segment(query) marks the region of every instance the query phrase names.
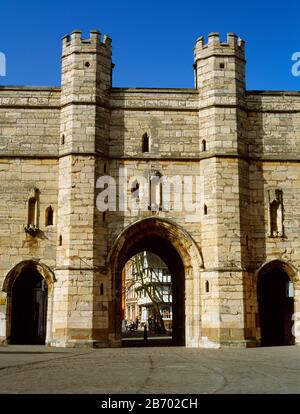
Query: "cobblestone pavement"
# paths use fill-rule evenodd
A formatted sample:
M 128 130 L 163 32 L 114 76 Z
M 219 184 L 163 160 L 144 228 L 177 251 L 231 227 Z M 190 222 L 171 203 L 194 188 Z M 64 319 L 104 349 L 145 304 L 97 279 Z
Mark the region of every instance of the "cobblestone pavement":
M 198 349 L 189 349 L 181 347 L 150 347 L 107 349 L 77 349 L 51 348 L 40 346 L 10 346 L 0 348 L 0 393 L 150 393 L 300 393 L 300 346 L 245 349 L 224 349 L 220 350 Z

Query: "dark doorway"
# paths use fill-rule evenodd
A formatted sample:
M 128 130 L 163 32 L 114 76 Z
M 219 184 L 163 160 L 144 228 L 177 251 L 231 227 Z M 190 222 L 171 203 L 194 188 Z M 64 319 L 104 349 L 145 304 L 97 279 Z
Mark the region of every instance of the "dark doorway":
M 294 301 L 292 283 L 287 274 L 279 268 L 269 270 L 260 277 L 258 283 L 258 298 L 261 334 L 261 346 L 273 346 L 290 345 L 294 344 L 294 338 L 292 334 L 292 324 L 293 326 L 292 316 L 294 312 Z
M 12 292 L 12 306 L 11 329 L 11 338 L 10 343 L 15 344 L 45 344 L 46 330 L 47 300 L 47 285 L 45 280 L 36 269 L 33 265 L 25 268 L 14 282 Z

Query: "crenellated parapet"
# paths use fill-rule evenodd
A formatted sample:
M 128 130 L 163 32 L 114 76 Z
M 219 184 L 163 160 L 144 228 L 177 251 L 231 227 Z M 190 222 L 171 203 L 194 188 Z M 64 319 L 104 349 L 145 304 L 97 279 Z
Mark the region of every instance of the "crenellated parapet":
M 241 60 L 245 60 L 245 42 L 234 33 L 227 33 L 227 42 L 222 42 L 220 38 L 220 34 L 216 32 L 208 34 L 208 41 L 206 44 L 203 35 L 197 39 L 194 51 L 195 62 L 199 59 L 205 59 L 211 56 L 217 55 L 224 56 L 234 56 L 240 58 Z
M 85 39 L 82 36 L 82 30 L 76 29 L 70 34 L 65 35 L 62 40 L 62 47 L 63 51 L 62 56 L 67 55 L 71 53 L 78 52 L 84 50 L 87 52 L 100 52 L 104 54 L 111 56 L 112 44 L 112 39 L 106 35 L 102 35 L 100 31 L 96 30 L 91 30 L 89 38 Z

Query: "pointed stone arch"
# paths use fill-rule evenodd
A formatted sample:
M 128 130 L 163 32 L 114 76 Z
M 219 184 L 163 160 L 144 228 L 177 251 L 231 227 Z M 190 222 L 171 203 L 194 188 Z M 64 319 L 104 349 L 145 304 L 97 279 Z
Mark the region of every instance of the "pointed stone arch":
M 13 267 L 7 274 L 5 278 L 2 286 L 2 290 L 6 295 L 6 329 L 5 336 L 9 341 L 11 333 L 12 313 L 12 296 L 13 288 L 14 284 L 19 276 L 27 269 L 32 269 L 37 271 L 42 278 L 46 281 L 48 298 L 46 325 L 47 332 L 46 333 L 46 343 L 49 343 L 51 339 L 52 325 L 53 290 L 55 281 L 56 281 L 54 273 L 48 266 L 41 262 L 37 260 L 24 260 Z
M 158 249 L 162 249 L 165 253 L 160 256 L 166 263 L 169 267 L 167 253 L 174 256 L 172 260 L 178 260 L 178 267 L 182 263 L 184 274 L 184 283 L 185 295 L 184 299 L 185 321 L 185 342 L 188 347 L 199 346 L 201 335 L 200 270 L 204 267 L 201 251 L 197 244 L 184 228 L 170 220 L 155 217 L 151 217 L 136 221 L 125 228 L 115 240 L 108 256 L 109 270 L 111 274 L 112 286 L 112 307 L 110 319 L 113 322 L 110 327 L 110 334 L 115 340 L 117 344 L 120 344 L 120 332 L 118 325 L 116 308 L 118 307 L 118 302 L 120 295 L 122 270 L 126 262 L 135 254 L 142 250 L 149 250 L 156 254 L 160 253 Z
M 26 260 L 19 263 L 12 268 L 7 274 L 3 282 L 2 291 L 8 293 L 11 291 L 13 284 L 18 276 L 19 276 L 22 270 L 28 266 L 34 266 L 43 277 L 46 281 L 49 289 L 53 289 L 53 285 L 56 280 L 54 272 L 46 265 L 40 261 L 32 260 Z
M 295 315 L 300 316 L 300 305 L 299 301 L 300 295 L 300 284 L 299 273 L 294 265 L 281 259 L 274 259 L 264 263 L 255 273 L 255 280 L 257 303 L 258 306 L 257 311 L 258 316 L 257 337 L 258 343 L 263 344 L 269 344 L 266 338 L 270 333 L 263 333 L 263 325 L 268 326 L 272 325 L 269 320 L 268 324 L 265 314 L 266 310 L 263 308 L 272 306 L 268 302 L 268 297 L 275 298 L 279 295 L 281 289 L 282 301 L 274 307 L 274 312 L 270 313 L 269 319 L 274 321 L 274 326 L 279 326 L 279 322 L 275 323 L 276 319 L 275 311 L 282 309 L 281 316 L 284 320 L 283 325 L 283 334 L 288 340 L 283 338 L 281 345 L 285 344 L 300 343 L 299 329 L 294 329 L 295 337 L 289 336 L 295 323 L 299 324 L 299 317 L 295 321 Z M 288 298 L 288 292 L 283 289 L 287 289 L 284 283 L 288 284 L 292 282 L 294 298 Z M 269 345 L 276 344 L 271 337 Z M 281 278 L 281 288 L 278 285 L 278 278 Z M 266 283 L 264 279 L 268 279 Z
M 300 277 L 298 269 L 292 264 L 285 261 L 281 259 L 276 258 L 265 262 L 256 270 L 255 275 L 256 281 L 266 272 L 272 269 L 272 268 L 279 267 L 286 272 L 296 288 L 300 289 Z

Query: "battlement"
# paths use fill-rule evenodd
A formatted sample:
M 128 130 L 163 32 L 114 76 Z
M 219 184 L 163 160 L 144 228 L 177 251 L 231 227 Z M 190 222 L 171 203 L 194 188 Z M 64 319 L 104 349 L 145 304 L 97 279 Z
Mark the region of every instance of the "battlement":
M 90 30 L 90 36 L 87 40 L 82 38 L 82 30 L 76 29 L 70 34 L 65 35 L 62 40 L 63 51 L 66 52 L 70 49 L 76 49 L 84 47 L 93 48 L 97 49 L 97 47 L 101 47 L 103 49 L 107 49 L 110 53 L 111 51 L 112 40 L 109 36 L 105 35 L 102 36 L 101 32 L 97 30 Z
M 245 50 L 245 42 L 239 37 L 233 33 L 227 33 L 227 42 L 222 42 L 220 38 L 220 34 L 216 32 L 208 34 L 208 41 L 206 44 L 205 41 L 204 36 L 199 37 L 196 41 L 194 52 L 195 56 L 195 60 L 204 59 L 210 56 L 215 55 L 235 55 L 240 58 L 244 60 Z

